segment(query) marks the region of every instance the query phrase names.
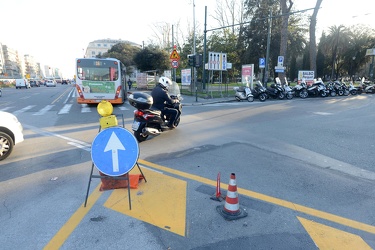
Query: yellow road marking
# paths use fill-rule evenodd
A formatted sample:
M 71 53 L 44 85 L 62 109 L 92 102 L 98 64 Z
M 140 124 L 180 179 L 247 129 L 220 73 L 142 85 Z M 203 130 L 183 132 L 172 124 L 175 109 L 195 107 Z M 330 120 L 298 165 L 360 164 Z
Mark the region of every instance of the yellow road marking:
M 45 250 L 58 249 L 59 249 L 70 235 L 75 229 L 97 201 L 102 194 L 103 193 L 99 191 L 100 185 L 100 183 L 88 198 L 87 203 L 85 208 L 84 206 L 84 202 L 81 206 L 70 218 L 51 240 L 44 248 Z
M 292 210 L 307 214 L 350 227 L 371 233 L 375 235 L 375 227 L 370 225 L 349 219 L 332 214 L 315 209 L 304 206 L 291 202 L 259 193 L 237 187 L 238 193 L 244 195 L 251 197 L 284 207 L 288 208 Z M 187 173 L 162 166 L 143 160 L 138 160 L 138 163 L 146 165 L 151 167 L 157 169 L 177 175 L 190 179 L 213 186 L 216 186 L 216 181 L 211 180 L 206 178 Z
M 156 226 L 185 237 L 186 213 L 186 190 L 187 182 L 149 169 L 143 169 L 142 171 L 147 179 L 147 183 L 141 182 L 137 189 L 131 189 L 131 195 L 130 193 L 132 209 L 129 209 L 129 199 L 127 189 L 118 189 L 113 191 L 107 200 L 104 205 L 106 207 Z
M 261 200 L 296 211 L 317 217 L 340 224 L 354 228 L 374 234 L 375 234 L 375 227 L 364 223 L 359 222 L 311 208 L 287 201 L 240 188 L 237 188 L 238 193 Z M 81 206 L 57 233 L 45 247 L 44 249 L 59 249 L 89 211 L 103 193 L 99 191 L 100 183 L 89 197 L 86 207 Z M 216 186 L 216 181 L 211 180 L 206 178 L 161 166 L 144 160 L 138 159 L 138 163 L 166 172 L 176 175 L 212 186 Z
M 350 250 L 355 249 L 368 250 L 372 249 L 360 236 L 345 232 L 322 224 L 299 217 L 297 217 L 306 230 L 313 240 L 319 249 L 342 250 Z
M 53 100 L 51 104 L 53 104 L 63 97 L 64 96 L 66 92 L 70 92 L 72 90 L 68 88 L 69 89 L 67 89 L 59 96 L 54 100 Z

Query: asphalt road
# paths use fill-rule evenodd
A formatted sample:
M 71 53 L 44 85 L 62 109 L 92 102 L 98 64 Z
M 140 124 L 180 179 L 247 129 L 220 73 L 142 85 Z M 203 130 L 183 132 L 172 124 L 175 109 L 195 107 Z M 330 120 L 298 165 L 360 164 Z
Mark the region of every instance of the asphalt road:
M 372 132 L 374 96 L 366 95 L 344 97 L 283 100 L 268 100 L 264 102 L 215 102 L 199 100 L 203 105 L 199 105 L 189 97 L 185 97 L 181 124 L 177 129 L 149 139 L 139 144 L 139 167 L 134 167 L 130 174 L 137 174 L 141 168 L 148 182 L 142 180 L 136 189 L 121 189 L 102 192 L 98 190 L 101 183 L 98 178 L 90 178 L 91 162 L 91 144 L 98 132 L 99 125 L 96 107 L 75 104 L 73 87 L 59 85 L 55 88 L 42 87 L 26 90 L 4 89 L 0 102 L 0 109 L 16 114 L 25 127 L 25 141 L 15 147 L 13 154 L 0 164 L 0 229 L 0 242 L 2 249 L 252 249 L 375 249 L 374 170 L 371 158 L 375 140 Z M 248 213 L 246 217 L 228 221 L 220 213 L 226 201 L 216 201 L 211 199 L 216 194 L 219 172 L 221 196 L 226 197 L 230 175 L 234 172 L 240 209 Z M 114 108 L 114 113 L 122 116 L 126 130 L 131 130 L 133 108 L 128 103 Z M 89 181 L 91 179 L 87 207 L 83 206 Z

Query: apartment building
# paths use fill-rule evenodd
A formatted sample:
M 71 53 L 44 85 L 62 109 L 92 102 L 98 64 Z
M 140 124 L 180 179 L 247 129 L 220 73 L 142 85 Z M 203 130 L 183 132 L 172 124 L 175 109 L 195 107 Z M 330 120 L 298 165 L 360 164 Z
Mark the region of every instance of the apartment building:
M 111 39 L 107 38 L 109 39 L 101 39 L 93 41 L 89 43 L 86 49 L 85 56 L 85 58 L 92 58 L 107 52 L 113 46 L 118 43 L 125 43 L 138 47 L 142 48 L 142 45 L 132 42 L 124 40 L 118 39 Z

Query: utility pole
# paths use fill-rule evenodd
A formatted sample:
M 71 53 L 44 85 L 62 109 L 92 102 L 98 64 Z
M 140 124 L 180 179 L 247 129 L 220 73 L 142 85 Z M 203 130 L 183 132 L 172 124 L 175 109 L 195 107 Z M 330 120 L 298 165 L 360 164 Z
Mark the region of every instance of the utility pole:
M 193 0 L 193 37 L 193 51 L 194 57 L 196 54 L 196 29 L 195 12 L 195 1 Z M 195 65 L 193 68 L 193 75 L 192 79 L 194 79 L 194 84 L 196 96 L 196 103 L 198 100 L 197 91 L 198 93 L 197 84 L 197 73 Z
M 270 44 L 271 35 L 272 21 L 272 12 L 271 10 L 269 15 L 268 22 L 268 29 L 267 42 L 266 57 L 265 64 L 265 68 L 263 74 L 263 83 L 265 87 L 267 87 L 268 73 L 269 69 L 268 68 L 269 62 Z

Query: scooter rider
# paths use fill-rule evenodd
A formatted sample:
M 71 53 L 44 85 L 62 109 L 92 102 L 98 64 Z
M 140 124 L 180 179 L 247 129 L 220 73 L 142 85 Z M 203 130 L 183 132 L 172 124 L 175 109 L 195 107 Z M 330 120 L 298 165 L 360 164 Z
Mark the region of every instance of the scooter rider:
M 175 127 L 174 123 L 179 112 L 175 109 L 167 107 L 166 104 L 172 105 L 177 101 L 170 97 L 169 92 L 168 94 L 168 89 L 172 82 L 169 78 L 165 77 L 160 77 L 159 80 L 159 84 L 152 90 L 151 95 L 153 99 L 153 103 L 152 107 L 161 110 L 162 114 L 162 116 L 169 114 L 171 118 L 169 122 L 168 127 L 173 128 Z

